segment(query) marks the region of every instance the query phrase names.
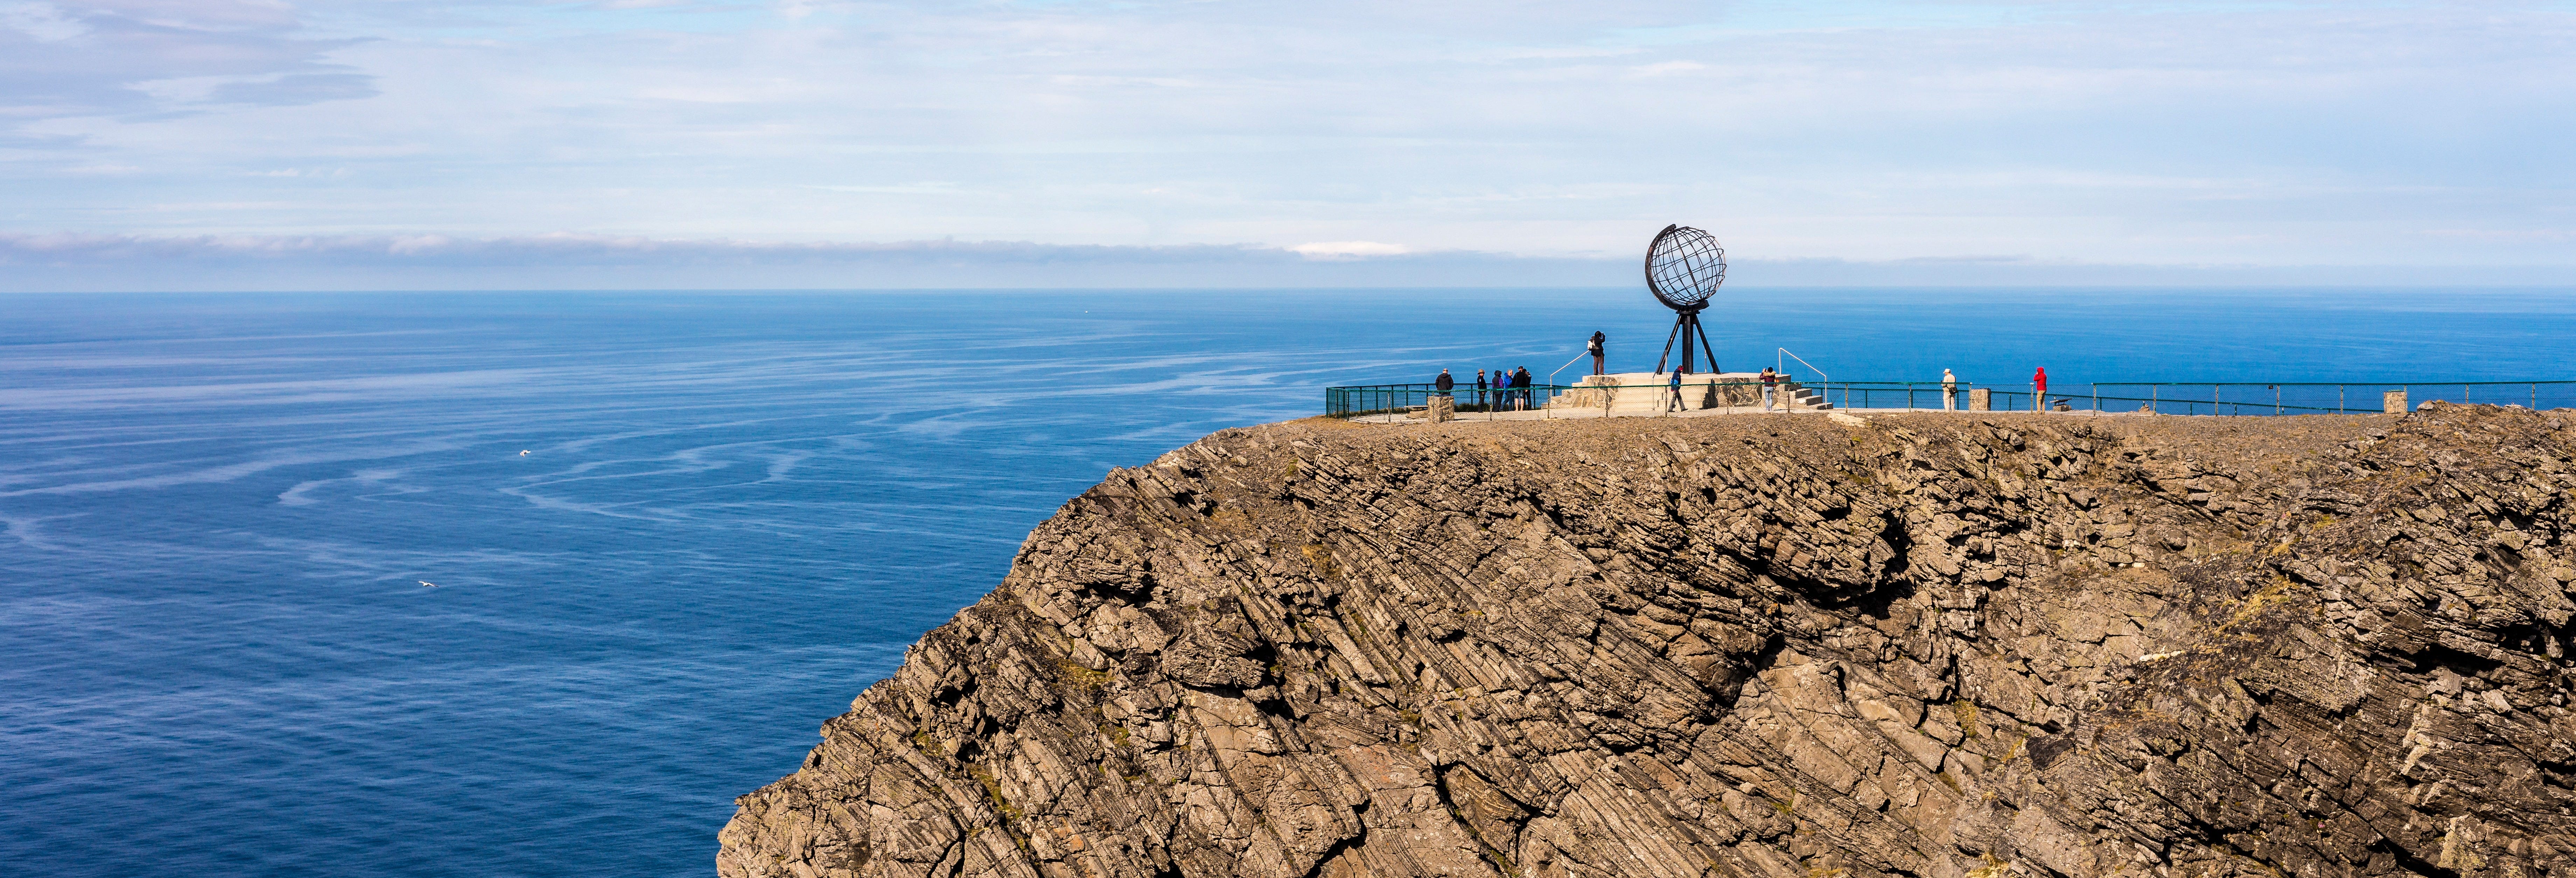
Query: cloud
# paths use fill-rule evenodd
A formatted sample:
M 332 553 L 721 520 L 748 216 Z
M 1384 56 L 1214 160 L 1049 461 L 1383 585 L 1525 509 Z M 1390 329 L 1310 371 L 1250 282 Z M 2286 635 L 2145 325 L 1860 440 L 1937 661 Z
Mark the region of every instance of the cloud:
M 1022 241 L 780 242 L 564 234 L 473 239 L 443 235 L 349 236 L 246 236 L 0 235 L 0 291 L 415 289 L 575 289 L 976 288 L 1007 287 L 1584 286 L 1615 282 L 1617 271 L 1601 260 L 1533 258 L 1470 252 L 1396 254 L 1364 260 L 1318 259 L 1284 248 L 1237 245 L 1106 246 L 1042 244 Z
M 353 73 L 303 73 L 256 80 L 225 83 L 210 91 L 205 100 L 209 104 L 239 103 L 278 106 L 291 106 L 334 100 L 349 100 L 370 97 L 376 94 L 372 77 Z
M 1041 265 L 1097 262 L 1178 264 L 1216 262 L 1288 261 L 1293 255 L 1273 248 L 1218 245 L 1135 247 L 1046 245 L 1004 241 L 919 241 L 884 243 L 774 242 L 564 234 L 519 237 L 471 238 L 434 234 L 382 236 L 257 236 L 235 235 L 180 237 L 57 234 L 49 235 L 0 235 L 0 264 L 100 264 L 127 262 L 259 263 L 309 265 L 573 266 L 723 264 L 885 263 L 947 264 L 970 262 Z
M 1344 241 L 1340 242 L 1319 242 L 1296 245 L 1286 249 L 1312 259 L 1353 259 L 1358 258 L 1402 255 L 1414 251 L 1402 245 L 1364 241 Z
M 20 32 L 40 42 L 58 42 L 82 35 L 90 31 L 87 26 L 48 3 L 22 2 L 0 5 L 0 24 Z
M 0 135 L 52 120 L 91 117 L 149 117 L 162 120 L 224 104 L 292 105 L 373 95 L 372 75 L 323 60 L 327 54 L 361 40 L 311 38 L 291 6 L 265 0 L 66 0 L 62 2 L 18 2 L 0 6 L 0 118 Z
M 186 238 L 209 235 L 360 237 L 430 230 L 462 240 L 529 240 L 557 230 L 664 241 L 908 241 L 941 238 L 1130 247 L 1312 242 L 1282 252 L 1315 270 L 1357 273 L 1457 251 L 1578 260 L 1626 253 L 1669 221 L 1708 227 L 1749 260 L 1846 259 L 1858 264 L 2000 253 L 2084 265 L 2563 265 L 2575 171 L 2560 154 L 2576 127 L 2576 20 L 2562 5 L 2197 3 L 1765 4 L 1325 1 L 1281 7 L 1193 2 L 461 2 L 394 5 L 353 0 L 69 0 L 0 6 L 0 231 Z M 1356 242 L 1401 242 L 1404 253 L 1335 249 Z
M 1464 250 L 1388 252 L 1320 258 L 1299 249 L 1248 245 L 1063 245 L 1018 241 L 774 242 L 565 234 L 480 238 L 430 234 L 367 236 L 0 235 L 0 292 L 267 290 L 1091 288 L 1494 287 L 1640 287 L 1638 261 L 1632 257 L 1534 257 Z M 2576 269 L 2553 267 L 2146 265 L 2097 264 L 2010 256 L 1873 261 L 1738 259 L 1730 269 L 1730 289 L 1873 286 L 2283 286 L 2349 284 L 2380 286 L 2576 285 Z

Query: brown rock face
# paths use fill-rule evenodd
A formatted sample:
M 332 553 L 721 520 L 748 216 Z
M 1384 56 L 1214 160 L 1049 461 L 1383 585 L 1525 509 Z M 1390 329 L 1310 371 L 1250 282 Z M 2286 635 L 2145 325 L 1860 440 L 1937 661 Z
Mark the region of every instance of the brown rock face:
M 1320 420 L 1227 431 L 1107 479 L 1032 533 L 1000 588 L 921 640 L 895 675 L 864 692 L 795 774 L 740 799 L 717 860 L 722 876 L 1703 876 L 2002 878 L 2007 875 L 2560 876 L 2576 873 L 2576 719 L 2564 706 L 2576 442 L 2561 414 L 2451 405 L 2408 416 L 2154 419 L 1985 414 L 1887 416 L 1854 425 L 1811 416 L 1352 427 Z

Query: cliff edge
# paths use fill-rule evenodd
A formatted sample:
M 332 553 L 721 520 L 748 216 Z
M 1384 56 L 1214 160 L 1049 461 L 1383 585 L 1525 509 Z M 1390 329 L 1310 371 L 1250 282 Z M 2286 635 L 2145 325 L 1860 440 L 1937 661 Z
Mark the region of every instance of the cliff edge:
M 2331 876 L 2407 874 L 2464 878 L 2576 875 L 2576 720 L 2565 707 L 2576 413 L 2431 405 L 2413 416 L 2092 419 L 2041 415 L 1762 416 L 1357 428 L 1319 419 L 1224 432 L 1107 478 L 1032 532 L 1000 587 L 921 640 L 896 674 L 862 693 L 793 775 L 740 798 L 717 859 L 722 876 L 1516 876 Z

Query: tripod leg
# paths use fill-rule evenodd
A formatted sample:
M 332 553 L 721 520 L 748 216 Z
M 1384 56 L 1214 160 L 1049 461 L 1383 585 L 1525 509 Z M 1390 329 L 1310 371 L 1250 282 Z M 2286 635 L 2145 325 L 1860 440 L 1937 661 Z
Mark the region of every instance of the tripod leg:
M 1693 373 L 1697 371 L 1694 367 L 1695 353 L 1693 343 L 1693 335 L 1696 330 L 1696 314 L 1684 314 L 1679 329 L 1679 337 L 1682 353 L 1680 371 L 1684 373 Z
M 1659 358 L 1655 371 L 1658 374 L 1663 373 L 1672 349 L 1674 339 L 1678 337 L 1683 325 L 1683 321 L 1677 321 L 1676 327 L 1668 336 L 1667 344 Z
M 1698 321 L 1696 313 L 1693 317 L 1693 326 L 1698 332 L 1701 346 L 1707 353 L 1707 361 L 1708 371 L 1714 373 L 1722 371 L 1718 365 L 1711 346 L 1706 336 L 1704 326 Z

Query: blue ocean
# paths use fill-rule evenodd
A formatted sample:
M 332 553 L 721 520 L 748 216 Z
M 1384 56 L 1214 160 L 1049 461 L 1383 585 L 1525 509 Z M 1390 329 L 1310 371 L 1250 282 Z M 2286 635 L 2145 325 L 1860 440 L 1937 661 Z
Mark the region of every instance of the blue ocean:
M 1326 385 L 1429 380 L 1439 368 L 1557 370 L 1596 328 L 1610 334 L 1613 370 L 1649 370 L 1672 319 L 1640 290 L 1512 290 L 0 295 L 0 864 L 23 875 L 495 876 L 707 876 L 732 798 L 796 769 L 819 724 L 899 663 L 906 645 L 996 584 L 1025 531 L 1101 476 L 1217 429 L 1316 414 Z M 1707 319 L 1725 369 L 1771 365 L 1784 347 L 1839 379 L 2015 383 L 2045 365 L 2061 387 L 2091 381 L 2447 381 L 2576 379 L 2576 290 L 1982 290 L 1729 291 Z

